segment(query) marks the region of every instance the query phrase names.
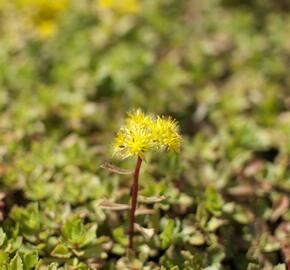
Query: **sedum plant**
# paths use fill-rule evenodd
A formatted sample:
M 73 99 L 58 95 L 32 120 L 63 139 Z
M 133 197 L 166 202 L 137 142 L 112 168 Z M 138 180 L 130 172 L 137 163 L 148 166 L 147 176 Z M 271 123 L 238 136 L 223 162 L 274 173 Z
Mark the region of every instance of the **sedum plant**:
M 165 150 L 177 152 L 179 151 L 181 143 L 181 137 L 178 132 L 178 125 L 176 121 L 170 117 L 156 116 L 149 114 L 145 114 L 141 109 L 137 109 L 128 113 L 127 119 L 125 120 L 125 124 L 121 127 L 116 136 L 114 144 L 114 156 L 123 159 L 131 157 L 137 158 L 133 175 L 133 181 L 131 189 L 131 205 L 130 210 L 129 231 L 128 229 L 129 239 L 128 250 L 133 250 L 133 240 L 135 216 L 135 212 L 137 204 L 140 168 L 147 152 L 152 151 L 160 151 Z

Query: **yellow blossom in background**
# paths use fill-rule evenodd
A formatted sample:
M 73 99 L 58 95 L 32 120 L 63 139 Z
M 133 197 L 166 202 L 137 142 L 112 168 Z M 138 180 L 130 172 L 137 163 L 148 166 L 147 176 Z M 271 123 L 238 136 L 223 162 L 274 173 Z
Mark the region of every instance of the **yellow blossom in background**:
M 99 7 L 103 9 L 108 9 L 112 10 L 116 12 L 123 13 L 138 13 L 140 9 L 140 2 L 137 0 L 99 0 Z
M 51 36 L 56 32 L 56 28 L 57 28 L 55 23 L 50 21 L 45 21 L 41 23 L 37 26 L 37 30 L 38 32 L 40 37 L 43 38 L 47 38 Z
M 18 16 L 22 21 L 22 23 L 27 24 L 27 27 L 31 27 L 41 38 L 46 38 L 51 36 L 57 31 L 58 27 L 58 19 L 62 12 L 68 8 L 69 0 L 16 0 L 12 2 L 11 1 L 10 6 L 14 8 L 15 16 Z
M 22 8 L 36 8 L 45 12 L 56 12 L 61 11 L 67 7 L 68 1 L 69 0 L 15 0 L 15 4 Z
M 159 150 L 164 148 L 170 151 L 179 151 L 181 143 L 181 138 L 177 131 L 178 127 L 176 121 L 170 118 L 148 115 L 145 114 L 139 109 L 129 113 L 124 126 L 121 127 L 116 136 L 114 144 L 114 155 L 122 158 L 126 158 L 132 156 L 139 156 L 143 159 L 146 152 L 152 150 Z

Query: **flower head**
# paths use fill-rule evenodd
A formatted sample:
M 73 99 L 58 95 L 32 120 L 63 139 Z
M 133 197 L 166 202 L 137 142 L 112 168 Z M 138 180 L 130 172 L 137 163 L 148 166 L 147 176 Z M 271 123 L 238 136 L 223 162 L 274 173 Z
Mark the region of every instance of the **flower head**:
M 151 130 L 153 142 L 155 140 L 157 148 L 164 147 L 169 150 L 174 151 L 178 151 L 180 147 L 181 143 L 181 138 L 177 131 L 177 122 L 170 117 L 168 118 L 158 116 L 155 122 L 155 125 L 152 126 L 152 132 Z
M 150 138 L 147 133 L 146 130 L 137 125 L 131 125 L 127 127 L 122 127 L 117 134 L 116 138 L 115 139 L 114 150 L 114 154 L 121 157 L 122 158 L 126 158 L 130 156 L 137 156 L 144 157 L 145 152 L 148 151 L 151 145 Z
M 130 156 L 139 156 L 143 158 L 145 153 L 150 150 L 159 150 L 163 148 L 172 151 L 178 151 L 181 144 L 181 138 L 177 130 L 177 122 L 171 118 L 159 117 L 154 117 L 151 115 L 147 115 L 139 109 L 134 111 L 129 112 L 124 126 L 121 127 L 116 136 L 114 146 L 114 154 L 122 158 L 126 158 Z

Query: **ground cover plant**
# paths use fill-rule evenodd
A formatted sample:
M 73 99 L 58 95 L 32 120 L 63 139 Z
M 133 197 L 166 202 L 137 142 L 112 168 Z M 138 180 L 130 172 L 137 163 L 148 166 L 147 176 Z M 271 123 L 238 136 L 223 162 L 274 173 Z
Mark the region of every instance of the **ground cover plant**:
M 289 164 L 290 142 L 290 89 L 289 70 L 290 48 L 290 4 L 284 0 L 208 0 L 204 1 L 186 0 L 109 0 L 18 0 L 12 1 L 0 0 L 0 210 L 0 270 L 25 270 L 128 269 L 161 270 L 288 269 L 290 262 L 290 214 L 289 205 L 290 181 Z M 130 191 L 135 160 L 130 158 L 119 160 L 112 156 L 112 144 L 127 112 L 137 108 L 177 120 L 182 141 L 179 153 L 150 150 L 142 163 L 134 228 L 134 256 L 127 256 Z

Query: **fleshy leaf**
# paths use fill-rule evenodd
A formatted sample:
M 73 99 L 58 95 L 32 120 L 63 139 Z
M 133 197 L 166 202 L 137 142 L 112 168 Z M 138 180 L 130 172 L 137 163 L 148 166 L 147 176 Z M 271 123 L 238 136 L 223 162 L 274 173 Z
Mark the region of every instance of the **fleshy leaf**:
M 9 265 L 9 270 L 23 270 L 23 263 L 21 258 L 17 253 L 11 261 Z
M 104 200 L 100 202 L 99 206 L 103 209 L 105 209 L 117 211 L 127 210 L 131 208 L 132 207 L 128 204 L 124 204 L 114 203 L 107 200 Z
M 68 248 L 64 245 L 62 244 L 58 244 L 53 250 L 51 253 L 51 254 L 53 257 L 62 258 L 70 258 L 71 254 L 71 253 Z
M 145 228 L 136 223 L 134 223 L 134 228 L 142 234 L 145 238 L 149 239 L 153 237 L 154 233 L 154 229 L 152 228 Z
M 110 172 L 119 174 L 128 175 L 132 174 L 132 171 L 121 168 L 109 163 L 106 162 L 100 165 L 101 168 L 106 170 Z

